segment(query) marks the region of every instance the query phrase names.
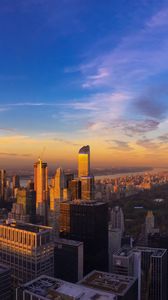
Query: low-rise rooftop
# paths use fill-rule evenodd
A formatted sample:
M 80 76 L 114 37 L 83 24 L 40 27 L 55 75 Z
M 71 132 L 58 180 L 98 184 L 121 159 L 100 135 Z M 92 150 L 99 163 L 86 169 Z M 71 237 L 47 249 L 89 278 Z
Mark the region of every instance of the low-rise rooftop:
M 122 296 L 126 294 L 129 288 L 134 284 L 137 279 L 135 277 L 119 275 L 117 274 L 109 273 L 98 271 L 92 271 L 92 272 L 82 279 L 79 283 L 87 287 L 94 288 L 108 292 L 113 293 L 118 296 Z
M 83 242 L 72 240 L 70 240 L 62 238 L 57 238 L 56 240 L 55 238 L 55 243 L 58 244 L 66 245 L 73 246 L 78 246 L 83 245 Z
M 136 252 L 137 251 L 146 252 L 151 252 L 151 255 L 157 257 L 161 257 L 166 253 L 167 249 L 159 248 L 157 248 L 145 247 L 138 246 L 134 248 Z
M 33 224 L 29 223 L 25 223 L 13 220 L 5 220 L 4 222 L 0 224 L 0 226 L 10 227 L 11 228 L 15 228 L 20 230 L 33 232 L 36 233 L 48 231 L 51 231 L 52 229 L 51 227 L 38 225 Z
M 130 247 L 125 247 L 121 248 L 116 254 L 113 254 L 116 256 L 127 257 L 131 255 L 132 253 L 132 248 Z
M 24 285 L 22 285 L 20 289 L 26 293 L 36 297 L 39 296 L 41 300 L 42 299 L 47 300 L 55 300 L 59 299 L 60 300 L 64 300 L 67 295 L 69 300 L 116 300 L 116 296 L 105 292 L 106 291 L 100 291 L 82 286 L 80 285 L 74 284 L 44 275 L 43 275 Z

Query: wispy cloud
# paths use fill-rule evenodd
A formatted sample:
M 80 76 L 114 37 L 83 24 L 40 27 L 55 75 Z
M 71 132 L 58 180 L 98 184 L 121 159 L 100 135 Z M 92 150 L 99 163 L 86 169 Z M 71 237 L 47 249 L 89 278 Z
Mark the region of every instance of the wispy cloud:
M 144 138 L 142 139 L 141 139 L 136 142 L 138 146 L 140 146 L 144 148 L 151 149 L 155 149 L 159 147 L 159 145 L 151 139 Z
M 57 142 L 65 144 L 75 146 L 79 146 L 77 147 L 81 146 L 81 144 L 75 143 L 75 142 L 60 138 L 54 138 L 53 140 Z
M 106 68 L 100 68 L 97 70 L 97 74 L 93 75 L 88 75 L 86 79 L 86 82 L 82 84 L 83 89 L 84 88 L 95 87 L 106 83 L 106 81 L 110 75 L 109 72 L 110 71 Z
M 168 89 L 167 85 L 163 84 L 155 84 L 157 85 L 144 89 L 143 93 L 133 100 L 133 109 L 135 109 L 136 113 L 150 117 L 159 118 L 157 119 L 162 119 L 167 115 L 168 109 L 168 105 L 167 101 L 165 101 L 168 96 Z
M 109 145 L 109 149 L 111 149 L 121 151 L 129 151 L 134 150 L 133 147 L 132 148 L 129 144 L 129 142 L 117 140 L 106 140 L 106 141 Z
M 22 154 L 14 153 L 4 152 L 0 152 L 0 156 L 3 156 L 7 157 L 5 156 L 14 157 L 30 157 L 33 155 L 29 154 Z
M 10 128 L 0 127 L 0 131 L 4 132 L 2 131 L 7 132 L 11 133 L 9 132 L 15 132 L 16 131 L 15 128 Z
M 155 28 L 155 29 L 160 27 L 164 27 L 168 25 L 168 8 L 164 8 L 162 9 L 157 13 L 153 16 L 152 17 L 149 21 L 148 19 L 147 26 L 152 29 Z
M 78 67 L 71 68 L 72 72 L 76 71 L 81 73 L 81 84 L 83 88 L 95 88 L 110 87 L 117 90 L 122 88 L 127 89 L 132 89 L 135 85 L 143 83 L 148 79 L 168 70 L 168 62 L 167 58 L 168 46 L 167 36 L 168 32 L 168 9 L 166 8 L 152 16 L 147 22 L 145 21 L 137 32 L 126 36 L 121 39 L 117 46 L 113 47 L 108 51 L 106 53 L 94 55 L 94 57 L 88 57 L 85 63 L 81 63 Z M 109 42 L 110 44 L 112 41 L 112 37 Z
M 159 128 L 158 127 L 160 123 L 159 121 L 153 119 L 137 120 L 130 119 L 130 120 L 123 121 L 125 120 L 118 120 L 118 121 L 111 124 L 113 128 L 118 128 L 124 132 L 127 136 L 133 136 L 137 134 L 142 134 L 147 133 L 153 131 L 154 131 Z

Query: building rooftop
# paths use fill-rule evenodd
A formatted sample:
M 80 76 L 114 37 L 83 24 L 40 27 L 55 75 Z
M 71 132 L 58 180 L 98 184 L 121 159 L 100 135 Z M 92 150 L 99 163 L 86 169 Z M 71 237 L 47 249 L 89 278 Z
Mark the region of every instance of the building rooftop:
M 83 146 L 81 149 L 80 147 L 79 154 L 89 154 L 90 150 L 90 149 L 89 145 L 85 145 L 87 146 Z
M 167 249 L 158 248 L 142 247 L 138 246 L 138 247 L 133 248 L 138 251 L 147 252 L 152 252 L 152 254 L 150 255 L 157 257 L 161 257 L 166 253 Z
M 74 246 L 78 246 L 83 245 L 83 242 L 72 240 L 65 239 L 61 238 L 56 238 L 58 239 L 55 239 L 56 244 L 60 244 Z
M 19 221 L 13 220 L 6 220 L 0 224 L 0 226 L 7 227 L 15 228 L 20 230 L 34 232 L 34 233 L 38 233 L 42 232 L 51 231 L 52 229 L 51 227 L 38 225 L 28 223 L 24 223 Z
M 131 255 L 132 254 L 132 250 L 134 250 L 130 247 L 124 247 L 122 248 L 118 251 L 118 252 L 114 254 L 114 256 L 127 257 Z
M 98 271 L 92 271 L 92 272 L 82 279 L 79 283 L 87 287 L 93 288 L 97 288 L 96 289 L 108 292 L 113 293 L 118 296 L 122 296 L 126 294 L 128 290 L 134 283 L 137 279 L 134 277 L 115 274 Z
M 64 300 L 65 296 L 69 296 L 68 299 L 71 300 L 116 300 L 116 299 L 115 295 L 100 291 L 88 288 L 85 287 L 80 285 L 74 284 L 44 275 L 43 275 L 31 281 L 26 284 L 21 286 L 21 289 L 25 291 L 33 296 L 40 296 L 40 299 L 48 300 Z

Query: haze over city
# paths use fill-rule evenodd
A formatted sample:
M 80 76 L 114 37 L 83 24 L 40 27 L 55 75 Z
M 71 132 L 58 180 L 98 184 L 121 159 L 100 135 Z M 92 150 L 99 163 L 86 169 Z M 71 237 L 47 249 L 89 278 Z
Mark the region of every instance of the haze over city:
M 83 144 L 89 144 L 92 151 L 92 167 L 139 166 L 168 166 L 168 131 L 167 79 L 168 65 L 167 59 L 168 45 L 167 39 L 168 29 L 168 5 L 167 1 L 142 0 L 138 1 L 83 1 L 73 0 L 69 1 L 39 0 L 20 1 L 2 0 L 0 4 L 0 51 L 1 57 L 0 82 L 0 158 L 2 167 L 15 167 L 19 164 L 28 168 L 43 152 L 43 158 L 50 164 L 58 163 L 67 167 L 74 167 L 78 150 Z

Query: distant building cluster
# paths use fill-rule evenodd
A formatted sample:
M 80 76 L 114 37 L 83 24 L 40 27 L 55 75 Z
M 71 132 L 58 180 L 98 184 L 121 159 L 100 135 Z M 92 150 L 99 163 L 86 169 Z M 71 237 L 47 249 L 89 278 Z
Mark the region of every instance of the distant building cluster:
M 146 216 L 140 237 L 136 240 L 126 232 L 124 211 L 120 205 L 116 205 L 118 198 L 136 194 L 140 190 L 147 189 L 154 185 L 161 185 L 168 181 L 165 176 L 147 175 L 138 175 L 114 179 L 100 180 L 95 180 L 91 172 L 90 161 L 90 146 L 82 146 L 78 153 L 78 174 L 66 173 L 62 168 L 57 168 L 55 174 L 49 183 L 48 165 L 39 158 L 34 165 L 34 179 L 27 182 L 27 187 L 22 187 L 19 175 L 12 176 L 12 185 L 4 169 L 0 171 L 0 299 L 5 300 L 52 300 L 168 300 L 168 289 L 167 285 L 168 271 L 167 251 L 168 247 L 168 237 L 161 234 L 155 223 L 155 213 L 150 210 L 146 212 Z

